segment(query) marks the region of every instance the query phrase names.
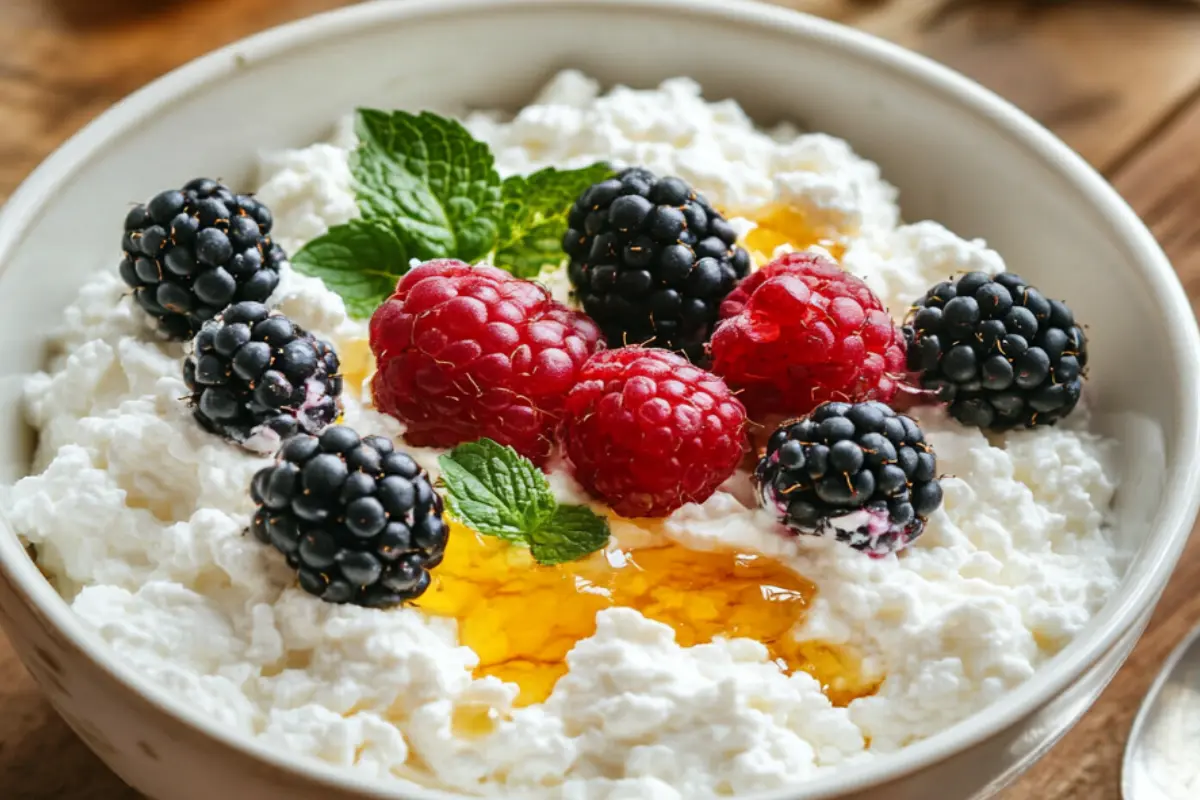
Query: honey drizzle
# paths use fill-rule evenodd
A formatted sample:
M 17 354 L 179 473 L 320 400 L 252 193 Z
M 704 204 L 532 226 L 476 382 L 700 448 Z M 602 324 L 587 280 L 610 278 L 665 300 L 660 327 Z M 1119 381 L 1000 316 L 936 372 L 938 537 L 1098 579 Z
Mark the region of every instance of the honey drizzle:
M 840 262 L 846 250 L 843 234 L 834 226 L 816 224 L 801 209 L 785 204 L 775 204 L 741 216 L 755 222 L 757 226 L 744 237 L 743 244 L 757 264 L 761 266 L 771 260 L 776 247 L 789 243 L 797 252 L 815 244 L 827 250 L 834 259 Z
M 501 719 L 501 714 L 497 709 L 488 704 L 480 702 L 466 702 L 458 704 L 454 707 L 451 718 L 451 727 L 456 737 L 463 738 L 481 738 L 493 732 Z
M 369 340 L 364 338 L 356 338 L 339 347 L 339 357 L 340 371 L 343 379 L 344 391 L 356 398 L 361 397 L 365 386 L 375 369 L 373 354 L 370 348 Z
M 577 562 L 555 566 L 537 566 L 526 549 L 479 535 L 453 522 L 445 559 L 433 573 L 434 583 L 414 604 L 427 613 L 457 619 L 460 641 L 480 657 L 475 677 L 493 676 L 521 687 L 517 706 L 545 701 L 557 680 L 567 671 L 566 656 L 576 642 L 595 633 L 597 612 L 606 608 L 626 606 L 673 628 L 681 647 L 711 642 L 715 637 L 747 637 L 765 644 L 772 659 L 789 673 L 800 669 L 813 675 L 837 706 L 874 692 L 878 684 L 861 676 L 854 656 L 830 644 L 796 641 L 791 633 L 817 592 L 814 584 L 766 556 L 732 551 L 695 551 L 665 539 L 651 546 L 604 551 Z
M 816 594 L 815 585 L 767 556 L 733 551 L 695 551 L 658 535 L 656 545 L 604 551 L 577 562 L 554 566 L 538 566 L 527 549 L 481 535 L 452 522 L 445 559 L 434 571 L 430 588 L 414 604 L 426 613 L 457 619 L 460 642 L 479 656 L 475 677 L 493 676 L 519 686 L 518 707 L 544 701 L 567 669 L 566 656 L 577 642 L 595 633 L 597 612 L 610 607 L 629 607 L 672 628 L 681 647 L 707 643 L 718 637 L 745 637 L 759 641 L 784 672 L 804 671 L 813 676 L 836 707 L 875 693 L 881 682 L 862 675 L 858 658 L 844 647 L 818 641 L 797 641 L 792 634 Z M 832 226 L 817 226 L 798 208 L 780 204 L 742 215 L 758 224 L 742 242 L 759 266 L 769 261 L 778 246 L 789 243 L 796 251 L 818 244 L 840 262 L 845 252 L 844 237 Z M 499 711 L 485 704 L 469 702 L 455 707 L 451 725 L 459 736 L 487 736 L 500 721 Z M 341 350 L 342 373 L 347 387 L 361 394 L 375 366 L 366 340 L 355 340 Z

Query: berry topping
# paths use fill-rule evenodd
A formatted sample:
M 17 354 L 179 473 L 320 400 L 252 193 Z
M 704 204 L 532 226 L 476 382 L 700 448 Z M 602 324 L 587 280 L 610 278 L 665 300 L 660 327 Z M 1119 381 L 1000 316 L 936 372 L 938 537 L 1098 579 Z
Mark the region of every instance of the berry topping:
M 629 347 L 600 352 L 587 361 L 566 401 L 566 413 L 561 432 L 563 445 L 578 480 L 591 493 L 607 502 L 616 513 L 628 517 L 663 516 L 688 502 L 703 502 L 733 473 L 744 451 L 746 411 L 720 378 L 689 364 L 683 357 L 662 350 Z
M 879 300 L 861 280 L 843 271 L 837 264 L 820 255 L 801 251 L 780 257 L 749 276 L 722 303 L 721 320 L 711 342 L 712 369 L 738 391 L 753 419 L 763 420 L 771 415 L 801 416 L 826 401 L 890 401 L 898 387 L 896 376 L 904 371 L 904 340 Z
M 281 438 L 299 432 L 314 434 L 334 421 L 340 412 L 341 379 L 338 358 L 331 345 L 312 336 L 278 312 L 270 312 L 263 303 L 248 301 L 233 304 L 215 319 L 207 322 L 193 340 L 191 353 L 184 361 L 183 372 L 195 418 L 208 431 L 225 437 L 254 452 L 273 453 Z
M 408 454 L 394 449 L 391 440 L 378 436 L 361 437 L 349 427 L 337 425 L 326 428 L 319 436 L 296 434 L 283 442 L 275 464 L 259 471 L 252 480 L 251 495 L 258 507 L 250 527 L 257 539 L 278 549 L 298 572 L 299 584 L 306 591 L 330 603 L 350 603 L 371 607 L 390 607 L 419 596 L 430 586 L 430 570 L 441 563 L 449 531 L 443 519 L 443 503 L 425 474 Z
M 943 493 L 936 473 L 936 457 L 916 422 L 882 403 L 874 401 L 854 404 L 831 402 L 820 406 L 807 417 L 786 423 L 773 433 L 755 474 L 763 507 L 777 514 L 781 522 L 796 533 L 821 536 L 833 534 L 837 540 L 877 557 L 903 548 L 922 534 L 927 518 L 941 504 Z
M 540 464 L 549 455 L 566 392 L 573 386 L 582 363 L 603 344 L 594 322 L 554 301 L 543 287 L 491 267 L 472 267 L 458 261 L 444 260 L 425 263 L 404 276 L 393 295 L 376 310 L 370 321 L 370 344 L 378 365 L 372 384 L 376 407 L 406 423 L 405 439 L 412 445 L 446 447 L 484 437 L 512 447 L 519 453 Z
M 748 252 L 736 246 L 736 232 L 706 199 L 677 177 L 658 178 L 644 169 L 632 168 L 588 188 L 573 205 L 562 244 L 570 259 L 569 278 L 586 312 L 600 325 L 610 346 L 647 345 L 683 351 L 692 359 L 700 357 L 716 319 L 720 302 L 750 269 Z
M 266 207 L 248 195 L 237 195 L 220 183 L 202 178 L 190 181 L 181 189 L 161 192 L 146 204 L 135 206 L 126 217 L 120 273 L 124 282 L 134 289 L 136 303 L 158 321 L 158 329 L 168 338 L 181 341 L 193 337 L 201 326 L 231 303 L 241 301 L 266 301 L 279 281 L 279 267 L 286 259 L 283 250 L 271 240 L 272 215 Z
M 993 278 L 982 272 L 973 272 L 935 286 L 911 309 L 904 332 L 908 343 L 908 368 L 919 374 L 920 385 L 948 403 L 948 412 L 963 424 L 999 431 L 1054 423 L 1073 411 L 1081 395 L 1083 370 L 1087 363 L 1087 338 L 1066 304 L 1047 298 L 1016 275 L 1004 272 Z

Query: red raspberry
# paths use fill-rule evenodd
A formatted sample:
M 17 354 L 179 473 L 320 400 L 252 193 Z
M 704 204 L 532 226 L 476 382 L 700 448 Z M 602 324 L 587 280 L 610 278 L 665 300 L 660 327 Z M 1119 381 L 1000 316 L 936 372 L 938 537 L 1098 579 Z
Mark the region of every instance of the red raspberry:
M 600 352 L 588 360 L 580 372 L 578 382 L 567 397 L 561 440 L 579 481 L 591 493 L 607 502 L 617 514 L 628 517 L 663 516 L 688 502 L 703 502 L 734 473 L 744 451 L 746 419 L 744 408 L 719 377 L 693 366 L 679 355 L 660 349 L 628 347 Z
M 554 301 L 543 287 L 488 266 L 474 267 L 452 259 L 425 262 L 402 277 L 394 294 L 375 311 L 370 322 L 370 345 L 378 366 L 372 384 L 376 407 L 406 423 L 405 440 L 416 446 L 448 447 L 482 437 L 492 438 L 540 464 L 549 455 L 564 400 L 586 358 L 602 346 L 599 329 L 589 318 Z
M 812 253 L 793 253 L 778 258 L 744 280 L 724 301 L 710 347 L 713 370 L 736 389 L 754 419 L 761 420 L 772 415 L 801 416 L 827 401 L 861 402 L 872 400 L 887 402 L 895 395 L 905 368 L 904 338 L 880 302 L 863 281 L 845 272 L 833 261 Z

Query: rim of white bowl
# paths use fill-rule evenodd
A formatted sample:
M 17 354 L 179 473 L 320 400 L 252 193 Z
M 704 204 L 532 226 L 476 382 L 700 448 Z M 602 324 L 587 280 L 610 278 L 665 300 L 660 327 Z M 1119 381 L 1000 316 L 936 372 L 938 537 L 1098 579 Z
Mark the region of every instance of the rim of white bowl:
M 30 222 L 81 164 L 102 155 L 107 145 L 138 121 L 237 70 L 242 64 L 272 58 L 319 40 L 351 34 L 384 22 L 458 15 L 485 8 L 524 8 L 553 5 L 674 9 L 674 13 L 721 19 L 725 22 L 813 38 L 899 74 L 954 101 L 1018 141 L 1063 178 L 1100 213 L 1136 256 L 1142 275 L 1176 338 L 1175 345 L 1191 357 L 1179 361 L 1180 397 L 1200 397 L 1200 332 L 1182 287 L 1163 251 L 1130 207 L 1096 171 L 1054 135 L 1003 98 L 962 75 L 923 56 L 853 28 L 788 9 L 744 0 L 380 0 L 314 15 L 264 31 L 211 52 L 164 75 L 115 104 L 65 142 L 24 180 L 0 212 L 0 266 L 23 237 Z M 1057 696 L 1107 652 L 1156 600 L 1178 560 L 1200 505 L 1200 427 L 1196 403 L 1181 404 L 1180 462 L 1162 495 L 1176 500 L 1166 503 L 1155 526 L 1166 546 L 1149 555 L 1149 563 L 1121 594 L 1110 599 L 1096 619 L 1105 622 L 1089 640 L 1076 639 L 1004 699 L 915 744 L 855 767 L 781 789 L 744 796 L 753 800 L 821 800 L 879 786 L 959 753 L 1008 728 Z M 276 750 L 242 734 L 220 727 L 141 677 L 89 629 L 44 578 L 13 536 L 0 537 L 0 569 L 98 668 L 169 715 L 223 745 L 320 784 L 376 797 L 416 800 L 462 796 L 437 790 L 391 787 L 384 781 L 369 781 L 328 764 Z

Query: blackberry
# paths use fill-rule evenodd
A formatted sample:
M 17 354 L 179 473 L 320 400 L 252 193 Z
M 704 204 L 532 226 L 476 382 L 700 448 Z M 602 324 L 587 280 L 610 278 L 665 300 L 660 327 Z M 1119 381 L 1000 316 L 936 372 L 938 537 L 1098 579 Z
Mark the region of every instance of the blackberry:
M 341 379 L 338 357 L 330 344 L 312 336 L 278 312 L 270 312 L 262 302 L 244 301 L 231 306 L 215 319 L 207 322 L 196 336 L 182 369 L 195 419 L 209 431 L 225 437 L 254 452 L 272 453 L 282 438 L 298 432 L 314 434 L 333 422 L 340 412 Z
M 610 347 L 639 344 L 681 351 L 694 361 L 701 357 L 718 315 L 719 306 L 740 279 L 748 274 L 751 259 L 745 250 L 735 246 L 737 234 L 731 225 L 683 180 L 673 177 L 659 178 L 645 169 L 631 168 L 588 188 L 571 207 L 562 246 L 570 258 L 569 279 L 586 313 L 599 325 Z
M 195 335 L 202 325 L 234 301 L 266 301 L 278 283 L 280 266 L 286 259 L 283 250 L 271 240 L 272 215 L 265 205 L 246 195 L 236 195 L 223 184 L 200 177 L 185 184 L 181 190 L 162 191 L 145 204 L 135 206 L 125 217 L 123 244 L 124 257 L 120 265 L 121 279 L 134 290 L 134 297 L 139 306 L 157 320 L 159 331 L 169 339 L 183 341 Z
M 911 308 L 905 328 L 909 369 L 919 374 L 920 387 L 933 392 L 948 405 L 948 412 L 963 424 L 997 431 L 1053 424 L 1071 412 L 1081 396 L 1083 371 L 1087 363 L 1086 335 L 1065 303 L 1048 299 L 1018 276 L 1004 272 L 993 278 L 982 272 L 971 272 L 956 280 L 939 283 Z
M 758 463 L 755 475 L 760 501 L 767 510 L 777 513 L 782 523 L 799 534 L 830 536 L 877 557 L 901 549 L 921 535 L 929 515 L 940 506 L 944 492 L 937 478 L 936 457 L 916 422 L 878 401 L 853 404 L 828 401 L 806 417 L 785 423 L 770 436 L 765 456 Z
M 362 437 L 348 426 L 332 425 L 317 436 L 300 433 L 284 440 L 274 464 L 259 471 L 253 478 L 250 493 L 257 506 L 250 528 L 256 538 L 282 552 L 297 571 L 300 588 L 328 602 L 380 608 L 393 606 L 421 595 L 430 586 L 430 570 L 441 562 L 449 533 L 443 518 L 443 503 L 425 474 L 408 454 L 394 449 L 391 440 L 380 436 Z

